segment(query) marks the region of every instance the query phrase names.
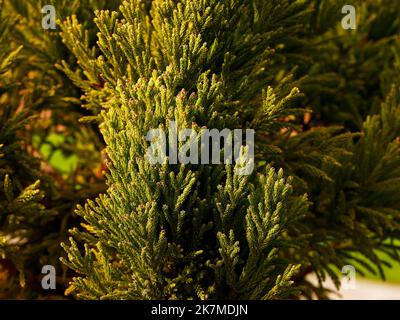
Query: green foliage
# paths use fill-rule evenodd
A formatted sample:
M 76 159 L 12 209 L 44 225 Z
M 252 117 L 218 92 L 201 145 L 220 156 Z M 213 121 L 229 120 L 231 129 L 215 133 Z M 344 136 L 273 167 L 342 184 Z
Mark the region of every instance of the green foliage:
M 102 55 L 97 58 L 82 37 L 86 32 L 73 16 L 63 26 L 63 39 L 81 63 L 85 77 L 63 65 L 67 73 L 85 92 L 85 99 L 92 110 L 101 109 L 101 130 L 106 141 L 110 172 L 107 176 L 108 192 L 77 211 L 86 220 L 88 232 L 73 231 L 74 237 L 86 240 L 85 254 L 81 255 L 75 241 L 71 239 L 71 247 L 64 246 L 69 256 L 68 266 L 85 276 L 74 280 L 70 290 L 84 298 L 167 299 L 208 298 L 274 298 L 284 296 L 292 275 L 296 268 L 278 254 L 283 239 L 279 239 L 292 217 L 300 218 L 308 210 L 305 197 L 287 198 L 290 185 L 286 184 L 282 172 L 276 175 L 273 169 L 267 170 L 267 176 L 245 178 L 236 175 L 230 166 L 152 166 L 144 160 L 146 145 L 144 138 L 149 128 L 168 127 L 169 121 L 176 121 L 179 128 L 224 127 L 234 128 L 242 118 L 237 116 L 248 101 L 257 99 L 257 87 L 261 87 L 266 80 L 258 70 L 268 63 L 272 51 L 259 41 L 261 34 L 247 31 L 258 28 L 259 23 L 241 19 L 241 10 L 254 15 L 254 8 L 243 3 L 195 2 L 181 3 L 154 1 L 149 11 L 143 2 L 133 1 L 121 5 L 122 20 L 117 18 L 117 14 L 104 11 L 97 12 L 95 21 L 100 31 L 98 45 Z M 286 103 L 296 93 L 294 89 L 292 94 L 277 103 L 277 107 L 265 106 L 268 110 L 256 120 L 260 125 L 277 126 L 281 115 L 288 114 Z M 289 9 L 295 11 L 286 18 L 291 19 L 305 8 L 300 5 Z M 251 48 L 256 53 L 250 60 L 243 54 Z M 249 91 L 246 84 L 256 82 Z M 232 88 L 237 88 L 238 95 L 234 97 Z M 221 36 L 217 35 L 211 30 L 221 30 Z M 245 42 L 241 36 L 246 32 Z
M 73 211 L 76 204 L 85 200 L 87 196 L 96 195 L 105 188 L 102 178 L 93 174 L 100 161 L 99 156 L 102 143 L 98 136 L 97 129 L 81 125 L 78 121 L 82 114 L 79 104 L 79 89 L 74 87 L 67 77 L 54 67 L 55 63 L 66 57 L 59 35 L 55 32 L 44 32 L 41 25 L 41 1 L 12 1 L 5 4 L 1 20 L 1 79 L 0 142 L 1 146 L 0 171 L 1 190 L 0 195 L 0 209 L 1 265 L 0 272 L 6 280 L 0 287 L 6 297 L 13 296 L 34 298 L 44 293 L 40 287 L 40 271 L 43 265 L 50 264 L 55 265 L 59 271 L 59 293 L 62 293 L 65 269 L 58 261 L 61 254 L 60 242 L 66 239 L 68 228 L 75 225 Z M 55 153 L 61 155 L 61 160 L 71 155 L 84 160 L 73 170 L 59 172 L 51 157 Z M 73 7 L 66 1 L 58 1 L 55 5 L 70 10 L 70 14 L 77 11 L 92 12 L 88 7 L 82 7 L 77 1 Z M 55 134 L 61 137 L 63 143 L 53 144 Z
M 19 85 L 14 79 L 13 69 L 21 47 L 13 48 L 9 42 L 9 35 L 11 28 L 11 20 L 4 17 L 4 13 L 1 10 L 0 25 L 0 90 L 1 94 L 0 99 L 0 179 L 1 183 L 0 192 L 0 259 L 8 259 L 13 263 L 15 268 L 19 273 L 19 281 L 21 286 L 25 286 L 24 266 L 34 253 L 47 243 L 43 237 L 43 243 L 35 244 L 35 239 L 41 232 L 44 225 L 52 220 L 53 213 L 45 208 L 42 203 L 45 196 L 44 191 L 40 189 L 40 177 L 46 182 L 46 177 L 41 177 L 39 162 L 27 152 L 23 142 L 24 128 L 31 120 L 29 111 L 24 108 L 24 102 L 14 98 L 19 90 Z
M 306 66 L 298 71 L 303 77 L 300 87 L 308 98 L 308 102 L 315 112 L 316 119 L 325 123 L 344 125 L 352 131 L 358 131 L 362 129 L 365 118 L 369 115 L 379 113 L 380 104 L 385 100 L 391 88 L 393 82 L 398 75 L 393 68 L 396 57 L 396 48 L 399 44 L 400 19 L 397 13 L 400 9 L 400 2 L 387 0 L 367 1 L 354 1 L 357 15 L 357 29 L 352 31 L 343 29 L 338 23 L 335 28 L 325 29 L 320 24 L 326 21 L 326 16 L 332 17 L 331 10 L 340 14 L 343 1 L 317 1 L 320 5 L 320 10 L 315 15 L 317 23 L 313 27 L 317 35 L 313 40 L 313 51 Z
M 11 0 L 5 7 L 15 25 L 3 18 L 0 27 L 1 110 L 0 115 L 0 256 L 20 272 L 21 283 L 33 275 L 43 262 L 49 263 L 61 256 L 66 277 L 58 280 L 62 287 L 71 280 L 66 293 L 82 299 L 228 299 L 328 298 L 322 281 L 329 277 L 340 287 L 337 270 L 348 264 L 356 264 L 359 274 L 367 272 L 384 276 L 385 255 L 399 261 L 400 215 L 400 35 L 399 2 L 386 0 L 356 1 L 357 30 L 344 30 L 341 25 L 343 1 L 323 0 L 195 0 L 55 1 Z M 206 128 L 255 129 L 255 171 L 249 176 L 238 175 L 241 164 L 192 164 L 188 165 L 150 164 L 146 159 L 148 130 L 159 128 L 167 132 L 172 120 L 182 129 L 191 128 L 198 132 Z M 40 9 L 45 4 L 53 4 L 57 12 L 57 30 L 42 30 Z M 77 165 L 68 171 L 54 162 L 61 153 L 63 159 L 76 159 Z M 319 283 L 315 286 L 306 278 L 311 272 L 317 275 Z M 15 289 L 16 276 L 8 282 L 10 292 Z M 66 231 L 69 227 L 72 235 L 67 243 Z

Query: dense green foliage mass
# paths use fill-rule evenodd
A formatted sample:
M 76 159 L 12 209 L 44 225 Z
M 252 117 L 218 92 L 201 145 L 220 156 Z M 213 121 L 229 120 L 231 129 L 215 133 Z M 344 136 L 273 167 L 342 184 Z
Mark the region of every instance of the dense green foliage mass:
M 340 287 L 340 271 L 344 265 L 356 265 L 358 274 L 373 273 L 384 277 L 385 255 L 399 261 L 400 217 L 400 18 L 400 2 L 384 0 L 352 1 L 356 11 L 356 30 L 345 30 L 341 23 L 345 1 L 327 0 L 212 0 L 41 1 L 11 0 L 4 6 L 0 26 L 0 182 L 0 297 L 30 297 L 49 296 L 40 288 L 41 266 L 51 264 L 57 268 L 58 296 L 64 288 L 69 296 L 86 299 L 263 299 L 328 297 L 322 281 L 329 277 Z M 158 128 L 167 132 L 173 120 L 179 129 L 255 129 L 254 172 L 249 175 L 239 175 L 241 164 L 151 164 L 146 158 L 149 142 L 145 140 L 149 130 Z M 43 30 L 41 7 L 51 3 L 57 11 L 57 30 Z M 59 167 L 54 159 L 58 153 L 76 164 L 71 168 Z M 315 286 L 307 276 L 314 273 L 320 282 Z

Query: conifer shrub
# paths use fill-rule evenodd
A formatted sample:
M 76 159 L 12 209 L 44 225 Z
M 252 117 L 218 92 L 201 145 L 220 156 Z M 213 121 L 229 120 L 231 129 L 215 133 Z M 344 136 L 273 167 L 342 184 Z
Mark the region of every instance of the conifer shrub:
M 11 1 L 4 9 L 17 23 L 2 18 L 1 29 L 1 73 L 0 180 L 3 186 L 0 196 L 0 267 L 6 275 L 5 296 L 20 294 L 33 298 L 45 294 L 40 286 L 40 267 L 47 263 L 56 266 L 59 286 L 69 298 L 90 299 L 268 299 L 327 298 L 329 291 L 322 282 L 330 277 L 339 288 L 342 266 L 355 265 L 358 274 L 373 273 L 385 278 L 383 252 L 392 260 L 399 261 L 400 213 L 400 33 L 399 2 L 382 0 L 352 1 L 357 13 L 357 29 L 348 31 L 341 25 L 343 1 L 249 0 L 199 0 L 51 1 Z M 207 130 L 227 134 L 209 146 L 226 146 L 216 157 L 220 163 L 203 162 L 202 152 L 210 151 L 198 137 Z M 76 166 L 61 172 L 49 156 L 44 157 L 43 145 L 52 145 L 52 151 L 75 157 Z M 47 3 L 55 6 L 59 18 L 56 31 L 42 30 L 40 9 Z M 231 153 L 226 142 L 239 136 L 243 143 L 254 132 L 254 142 L 234 152 L 234 161 L 224 162 Z M 197 161 L 187 161 L 193 150 L 198 150 Z M 54 135 L 63 137 L 62 144 L 51 143 Z M 310 274 L 317 275 L 318 283 L 310 282 Z M 175 154 L 174 147 L 185 150 L 184 154 Z

